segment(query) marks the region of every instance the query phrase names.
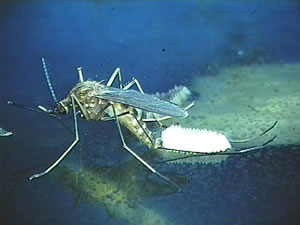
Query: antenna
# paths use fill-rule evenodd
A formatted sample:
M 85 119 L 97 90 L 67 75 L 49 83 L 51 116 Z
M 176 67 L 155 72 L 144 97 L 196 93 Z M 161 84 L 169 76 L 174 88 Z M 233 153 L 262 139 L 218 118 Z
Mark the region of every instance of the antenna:
M 54 104 L 58 104 L 58 101 L 56 96 L 55 93 L 54 89 L 51 82 L 50 77 L 48 70 L 46 60 L 45 62 L 45 58 L 42 57 L 41 59 L 42 65 L 44 72 L 44 74 L 46 78 L 47 84 L 49 88 L 51 94 L 54 102 L 56 103 Z

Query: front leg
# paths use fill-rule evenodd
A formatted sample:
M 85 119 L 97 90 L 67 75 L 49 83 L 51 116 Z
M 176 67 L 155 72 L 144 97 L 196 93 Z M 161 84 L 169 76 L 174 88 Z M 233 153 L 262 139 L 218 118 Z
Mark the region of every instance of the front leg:
M 29 179 L 30 180 L 32 180 L 38 178 L 47 174 L 53 170 L 63 159 L 67 156 L 76 145 L 79 141 L 79 135 L 77 121 L 76 112 L 76 108 L 75 104 L 76 98 L 75 100 L 74 95 L 71 95 L 73 112 L 74 124 L 75 135 L 75 139 L 66 151 L 52 164 L 49 168 L 42 172 L 37 174 L 32 175 Z

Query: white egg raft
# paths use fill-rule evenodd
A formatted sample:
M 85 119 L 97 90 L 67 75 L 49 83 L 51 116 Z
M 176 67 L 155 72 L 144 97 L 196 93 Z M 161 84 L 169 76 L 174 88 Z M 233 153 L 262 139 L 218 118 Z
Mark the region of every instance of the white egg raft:
M 176 125 L 172 125 L 163 131 L 161 137 L 163 147 L 168 149 L 184 151 L 188 152 L 203 153 L 211 153 L 222 152 L 232 147 L 231 145 L 225 136 L 214 131 L 206 130 L 207 129 L 184 128 Z

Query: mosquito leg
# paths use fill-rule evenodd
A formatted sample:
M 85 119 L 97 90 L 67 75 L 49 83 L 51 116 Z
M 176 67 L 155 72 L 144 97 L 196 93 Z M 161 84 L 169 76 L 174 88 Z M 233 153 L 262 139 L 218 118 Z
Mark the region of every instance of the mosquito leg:
M 120 89 L 123 89 L 122 79 L 122 75 L 120 69 L 121 68 L 116 68 L 115 71 L 114 71 L 106 85 L 109 87 L 111 87 L 117 76 L 118 76 L 119 80 Z
M 91 120 L 90 116 L 88 115 L 87 110 L 83 106 L 75 95 L 72 95 L 72 99 L 73 97 L 79 107 L 81 112 L 85 119 L 89 121 L 90 120 Z M 72 100 L 72 104 L 73 106 L 73 102 Z
M 138 119 L 134 114 L 131 114 L 134 118 L 138 124 L 145 134 L 149 140 L 152 144 L 153 147 L 155 143 L 154 142 L 154 141 L 145 130 L 141 123 Z
M 143 122 L 155 122 L 167 120 L 173 118 L 170 116 L 163 116 L 165 117 L 157 118 L 152 118 L 146 119 L 142 119 Z
M 138 80 L 135 78 L 133 78 L 132 81 L 127 84 L 123 89 L 126 90 L 130 88 L 135 84 L 140 92 L 144 94 L 143 88 L 142 87 Z
M 101 117 L 101 121 L 105 121 L 103 122 L 115 120 L 115 117 L 113 116 L 111 117 Z M 117 115 L 115 116 L 120 117 L 131 113 L 127 111 L 128 112 L 124 112 Z
M 195 101 L 193 101 L 193 102 L 189 104 L 189 105 L 184 108 L 186 110 L 188 110 L 195 105 Z
M 265 146 L 273 141 L 277 136 L 276 135 L 274 136 L 266 142 L 259 146 L 250 148 L 242 149 L 236 152 L 239 153 L 244 153 L 255 150 L 258 150 L 265 147 Z
M 245 143 L 256 139 L 261 136 L 262 136 L 267 133 L 271 130 L 277 125 L 278 121 L 276 121 L 273 125 L 258 135 L 254 137 L 246 139 L 240 140 L 229 140 L 230 143 Z
M 75 135 L 75 139 L 73 142 L 65 152 L 61 155 L 59 159 L 58 159 L 47 169 L 43 172 L 36 174 L 33 175 L 28 179 L 31 180 L 38 178 L 47 174 L 51 171 L 66 157 L 79 141 L 79 136 L 77 120 L 76 113 L 76 109 L 74 97 L 75 96 L 71 95 L 73 110 L 74 123 Z
M 190 158 L 200 157 L 207 156 L 213 156 L 232 155 L 237 155 L 247 153 L 251 151 L 254 151 L 259 150 L 263 148 L 265 148 L 266 145 L 273 141 L 276 137 L 276 135 L 274 136 L 266 142 L 259 146 L 247 148 L 236 151 L 231 151 L 212 153 L 196 153 L 185 155 L 184 156 L 172 159 L 165 160 L 162 162 L 168 162 L 180 160 Z M 171 150 L 173 149 L 162 148 L 164 147 L 160 147 L 157 149 Z M 183 151 L 179 150 L 174 150 L 176 151 L 184 153 Z
M 79 82 L 84 82 L 84 78 L 83 74 L 82 67 L 81 67 L 77 68 L 77 69 L 79 77 Z
M 181 189 L 178 184 L 177 184 L 171 180 L 167 177 L 163 175 L 157 171 L 145 161 L 138 155 L 132 150 L 129 148 L 125 142 L 124 136 L 123 136 L 120 124 L 117 115 L 116 117 L 116 112 L 114 107 L 112 104 L 113 111 L 115 118 L 118 129 L 121 139 L 123 145 L 123 149 L 124 148 L 131 154 L 146 167 L 153 173 L 160 177 L 164 180 L 170 183 L 175 186 L 179 190 L 177 191 L 181 191 Z

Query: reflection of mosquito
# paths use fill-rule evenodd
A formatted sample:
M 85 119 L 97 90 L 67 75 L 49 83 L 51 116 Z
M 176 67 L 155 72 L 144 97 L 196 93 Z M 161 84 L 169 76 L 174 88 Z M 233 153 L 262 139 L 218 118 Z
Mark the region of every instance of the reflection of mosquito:
M 106 121 L 115 120 L 116 122 L 123 146 L 131 154 L 152 172 L 167 181 L 175 185 L 179 188 L 177 184 L 157 171 L 126 145 L 120 124 L 127 128 L 140 140 L 147 144 L 148 148 L 157 148 L 161 147 L 159 142 L 156 142 L 152 133 L 147 127 L 142 118 L 138 118 L 136 108 L 150 112 L 156 113 L 165 116 L 153 120 L 158 122 L 173 117 L 188 117 L 187 109 L 192 106 L 192 104 L 183 109 L 172 103 L 162 100 L 151 95 L 145 94 L 141 86 L 138 81 L 135 79 L 123 87 L 121 73 L 119 68 L 116 69 L 105 86 L 102 81 L 98 82 L 94 81 L 84 81 L 83 76 L 82 69 L 78 67 L 79 80 L 81 81 L 71 90 L 66 98 L 58 102 L 51 84 L 44 59 L 42 57 L 42 62 L 49 87 L 54 100 L 57 104 L 56 110 L 52 111 L 48 110 L 40 106 L 40 109 L 51 114 L 66 114 L 72 110 L 73 114 L 75 131 L 75 139 L 66 151 L 47 169 L 43 172 L 33 175 L 29 178 L 30 180 L 41 177 L 51 171 L 63 160 L 79 141 L 79 134 L 76 114 L 80 113 L 81 117 L 89 121 Z M 120 88 L 115 88 L 111 86 L 118 77 Z M 129 89 L 134 85 L 137 85 L 139 91 Z

